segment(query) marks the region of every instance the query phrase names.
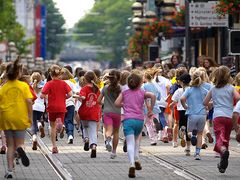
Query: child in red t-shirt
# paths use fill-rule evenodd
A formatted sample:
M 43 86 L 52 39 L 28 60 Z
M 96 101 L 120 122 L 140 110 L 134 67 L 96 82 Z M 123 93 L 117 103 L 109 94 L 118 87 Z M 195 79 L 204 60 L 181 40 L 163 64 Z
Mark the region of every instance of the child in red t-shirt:
M 47 110 L 51 129 L 51 133 L 52 149 L 52 153 L 58 153 L 58 150 L 56 144 L 56 132 L 57 122 L 61 121 L 63 124 L 66 110 L 66 99 L 72 96 L 71 88 L 69 87 L 67 83 L 62 80 L 58 77 L 62 74 L 60 66 L 54 65 L 50 67 L 50 75 L 52 79 L 52 80 L 47 82 L 46 84 L 43 88 L 41 98 L 46 98 L 47 96 L 48 101 Z
M 79 96 L 79 100 L 83 101 L 82 102 L 82 105 L 80 107 L 78 111 L 78 113 L 83 125 L 83 135 L 85 144 L 84 145 L 84 150 L 87 151 L 89 150 L 89 145 L 92 150 L 91 153 L 91 158 L 96 158 L 97 135 L 97 123 L 100 119 L 100 106 L 97 102 L 98 96 L 99 98 L 100 93 L 99 89 L 97 85 L 97 78 L 93 71 L 89 71 L 85 73 L 84 78 L 86 83 L 87 83 L 80 91 Z

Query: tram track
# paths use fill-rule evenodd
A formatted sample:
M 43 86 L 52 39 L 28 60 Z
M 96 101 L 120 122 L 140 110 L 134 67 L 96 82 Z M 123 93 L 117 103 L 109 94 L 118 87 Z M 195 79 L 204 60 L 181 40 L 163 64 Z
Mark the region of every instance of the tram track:
M 43 156 L 49 164 L 53 169 L 54 171 L 58 176 L 61 180 L 71 180 L 73 179 L 70 173 L 64 168 L 62 164 L 57 158 L 53 156 L 44 143 L 38 136 L 37 138 L 38 145 L 38 150 Z M 31 138 L 31 136 L 30 132 L 27 131 L 28 136 Z

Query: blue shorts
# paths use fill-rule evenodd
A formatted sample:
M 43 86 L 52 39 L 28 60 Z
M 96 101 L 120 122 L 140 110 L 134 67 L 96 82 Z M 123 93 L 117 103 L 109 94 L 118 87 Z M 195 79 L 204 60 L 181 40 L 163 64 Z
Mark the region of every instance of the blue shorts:
M 25 135 L 26 131 L 24 130 L 4 130 L 4 135 L 5 133 L 6 138 L 17 138 L 24 139 L 25 137 Z
M 124 134 L 125 136 L 132 135 L 132 134 L 136 136 L 140 136 L 139 135 L 142 131 L 144 123 L 144 121 L 143 120 L 133 119 L 126 119 L 124 120 L 123 121 L 123 128 Z

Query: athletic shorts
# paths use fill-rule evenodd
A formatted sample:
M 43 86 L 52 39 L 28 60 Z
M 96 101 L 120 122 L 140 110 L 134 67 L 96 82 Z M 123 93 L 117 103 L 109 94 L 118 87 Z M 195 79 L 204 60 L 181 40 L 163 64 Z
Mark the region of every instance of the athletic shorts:
M 206 119 L 206 115 L 188 115 L 188 122 L 187 126 L 188 132 L 192 132 L 194 129 L 198 131 L 198 132 L 202 132 L 204 130 Z
M 104 113 L 103 117 L 104 121 L 104 125 L 107 126 L 112 125 L 114 129 L 115 127 L 116 129 L 120 127 L 121 123 L 121 114 L 113 113 Z
M 24 130 L 4 130 L 4 135 L 5 133 L 6 138 L 17 138 L 24 139 L 25 137 L 25 135 L 26 131 Z
M 61 118 L 62 123 L 64 123 L 65 113 L 63 112 L 49 112 L 48 115 L 49 121 L 53 121 L 51 122 L 56 121 L 57 118 Z
M 125 136 L 132 135 L 139 136 L 139 135 L 142 131 L 144 123 L 144 121 L 143 120 L 133 119 L 127 119 L 123 120 L 123 131 Z

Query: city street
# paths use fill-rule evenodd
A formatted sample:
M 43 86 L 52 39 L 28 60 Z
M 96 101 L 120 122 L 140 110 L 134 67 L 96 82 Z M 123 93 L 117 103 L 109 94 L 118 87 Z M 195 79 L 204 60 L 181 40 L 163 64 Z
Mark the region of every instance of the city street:
M 102 179 L 115 180 L 128 179 L 128 160 L 127 153 L 122 152 L 122 141 L 120 142 L 117 153 L 118 157 L 114 159 L 110 159 L 110 153 L 105 150 L 102 133 L 99 131 L 99 142 L 97 150 L 97 159 L 90 159 L 90 151 L 86 153 L 83 149 L 83 143 L 79 134 L 75 135 L 74 143 L 71 145 L 67 144 L 67 140 L 66 137 L 58 140 L 59 150 L 59 154 L 51 155 L 51 144 L 48 135 L 44 138 L 40 139 L 39 143 L 41 150 L 33 151 L 31 148 L 31 144 L 29 136 L 27 136 L 25 144 L 27 153 L 31 163 L 29 167 L 25 167 L 20 164 L 15 166 L 14 179 L 90 179 Z M 143 168 L 142 170 L 136 172 L 136 179 L 162 179 L 166 180 L 171 179 L 227 179 L 236 180 L 240 178 L 239 167 L 240 169 L 240 146 L 238 146 L 235 140 L 231 140 L 231 146 L 229 166 L 225 174 L 221 174 L 218 172 L 217 165 L 219 158 L 215 158 L 215 154 L 212 150 L 213 146 L 211 145 L 205 150 L 201 151 L 202 160 L 198 161 L 194 160 L 193 153 L 187 157 L 184 153 L 184 148 L 181 147 L 173 148 L 169 142 L 165 144 L 159 141 L 158 146 L 151 146 L 147 137 L 146 136 L 142 138 L 141 149 L 141 155 L 140 155 Z M 1 163 L 0 170 L 0 174 L 3 175 L 6 167 L 6 159 L 5 155 L 1 155 L 0 158 Z M 190 151 L 194 152 L 193 147 Z

